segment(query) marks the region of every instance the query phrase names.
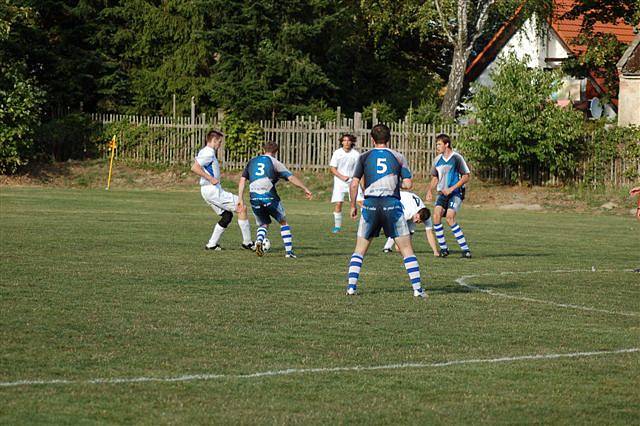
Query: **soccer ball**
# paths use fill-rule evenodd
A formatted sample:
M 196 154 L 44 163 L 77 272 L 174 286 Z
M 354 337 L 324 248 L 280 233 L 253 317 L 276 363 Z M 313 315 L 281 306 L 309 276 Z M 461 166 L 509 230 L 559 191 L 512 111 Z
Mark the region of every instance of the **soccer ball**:
M 270 250 L 271 246 L 271 241 L 270 243 L 269 239 L 265 238 L 263 241 L 262 247 L 265 252 Z

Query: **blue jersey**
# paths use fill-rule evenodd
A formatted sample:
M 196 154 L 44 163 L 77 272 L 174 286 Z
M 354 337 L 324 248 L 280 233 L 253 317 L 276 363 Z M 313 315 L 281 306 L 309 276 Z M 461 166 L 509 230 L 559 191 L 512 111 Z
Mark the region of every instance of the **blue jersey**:
M 435 158 L 431 173 L 434 176 L 438 178 L 437 192 L 441 192 L 445 188 L 451 187 L 458 183 L 463 175 L 470 173 L 470 170 L 462 156 L 458 153 L 454 151 L 448 159 L 447 159 L 441 154 Z M 464 185 L 454 191 L 450 194 L 464 198 L 463 197 L 464 191 Z
M 364 192 L 365 198 L 374 197 L 382 197 L 391 196 L 400 199 L 400 189 L 402 179 L 411 178 L 411 173 L 406 160 L 402 154 L 387 148 L 374 148 L 360 156 L 353 176 L 364 181 Z
M 249 188 L 251 201 L 258 201 L 265 204 L 280 200 L 275 187 L 277 182 L 280 178 L 287 180 L 292 174 L 282 163 L 270 155 L 264 154 L 251 159 L 244 170 L 242 176 L 250 182 Z

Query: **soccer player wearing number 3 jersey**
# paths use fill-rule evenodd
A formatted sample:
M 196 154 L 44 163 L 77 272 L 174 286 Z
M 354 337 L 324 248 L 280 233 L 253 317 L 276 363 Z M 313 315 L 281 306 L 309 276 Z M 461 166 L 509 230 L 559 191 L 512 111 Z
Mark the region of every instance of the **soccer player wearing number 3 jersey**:
M 411 174 L 404 156 L 387 147 L 391 135 L 388 126 L 378 124 L 371 130 L 371 138 L 374 145 L 373 149 L 360 156 L 350 187 L 351 203 L 351 217 L 355 220 L 358 214 L 356 199 L 358 188 L 362 181 L 365 197 L 357 235 L 356 247 L 349 261 L 347 295 L 356 295 L 357 285 L 364 258 L 373 238 L 378 236 L 383 228 L 386 235 L 394 239 L 404 259 L 404 265 L 406 269 L 416 297 L 425 298 L 426 294 L 422 287 L 418 262 L 413 250 L 409 228 L 403 214 L 403 210 L 400 198 L 400 188 L 410 189 L 412 185 Z
M 239 183 L 238 198 L 238 210 L 244 208 L 244 202 L 243 197 L 246 181 L 249 180 L 250 202 L 258 227 L 255 245 L 256 254 L 262 257 L 264 253 L 263 245 L 272 216 L 281 226 L 280 230 L 285 250 L 285 258 L 297 258 L 293 251 L 293 239 L 291 229 L 287 222 L 284 207 L 276 190 L 275 186 L 279 179 L 285 179 L 303 190 L 307 199 L 312 199 L 312 194 L 302 181 L 296 177 L 279 161 L 275 157 L 279 149 L 278 143 L 272 142 L 266 142 L 263 146 L 264 154 L 251 159 L 244 170 Z

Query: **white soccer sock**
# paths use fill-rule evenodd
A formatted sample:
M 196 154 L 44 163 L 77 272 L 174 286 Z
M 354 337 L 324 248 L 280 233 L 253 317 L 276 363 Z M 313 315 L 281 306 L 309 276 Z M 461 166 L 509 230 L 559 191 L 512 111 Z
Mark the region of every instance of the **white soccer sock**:
M 291 232 L 290 227 L 289 225 L 283 225 L 285 226 L 281 226 L 281 236 L 283 240 L 284 246 L 286 253 L 291 253 L 293 249 L 292 248 L 292 236 Z
M 393 247 L 394 243 L 394 239 L 390 237 L 389 237 L 386 242 L 384 246 L 384 249 L 391 249 Z
M 442 224 L 434 224 L 433 227 L 434 232 L 439 245 L 441 250 L 447 250 L 448 248 L 445 238 L 444 233 L 444 229 Z
M 342 213 L 340 212 L 335 212 L 333 213 L 334 217 L 334 226 L 338 228 L 340 228 L 342 225 Z
M 221 237 L 225 230 L 225 228 L 224 228 L 218 224 L 216 224 L 210 239 L 207 245 L 209 247 L 213 247 L 218 244 L 219 241 Z
M 242 235 L 243 240 L 243 244 L 249 244 L 252 242 L 251 239 L 251 233 L 250 224 L 249 220 L 242 220 L 238 219 L 238 224 L 240 228 Z
M 455 222 L 453 226 L 451 226 L 451 230 L 459 244 L 460 248 L 464 251 L 468 251 L 470 250 L 467 244 L 462 230 L 458 224 L 456 223 Z
M 419 267 L 416 256 L 410 256 L 405 258 L 404 259 L 404 265 L 406 269 L 410 279 L 412 286 L 414 290 L 419 290 L 421 287 L 421 280 Z

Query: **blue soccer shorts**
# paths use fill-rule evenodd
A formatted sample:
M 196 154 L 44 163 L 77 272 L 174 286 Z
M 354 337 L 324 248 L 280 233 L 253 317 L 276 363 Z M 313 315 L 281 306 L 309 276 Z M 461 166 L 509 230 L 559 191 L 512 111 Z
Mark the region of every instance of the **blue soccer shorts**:
M 357 234 L 358 236 L 369 240 L 379 235 L 382 228 L 386 236 L 393 238 L 409 235 L 410 233 L 407 222 L 404 218 L 402 204 L 398 198 L 389 196 L 385 197 L 373 197 L 365 198 Z
M 445 212 L 450 209 L 454 211 L 454 212 L 458 212 L 461 206 L 463 201 L 461 197 L 457 195 L 452 195 L 446 196 L 443 194 L 439 194 L 435 202 L 435 206 L 441 206 Z
M 286 215 L 285 210 L 282 204 L 279 200 L 273 200 L 265 202 L 261 200 L 251 200 L 251 205 L 254 216 L 255 217 L 257 226 L 267 225 L 272 222 L 271 218 L 273 217 L 276 222 L 281 222 L 286 220 Z

